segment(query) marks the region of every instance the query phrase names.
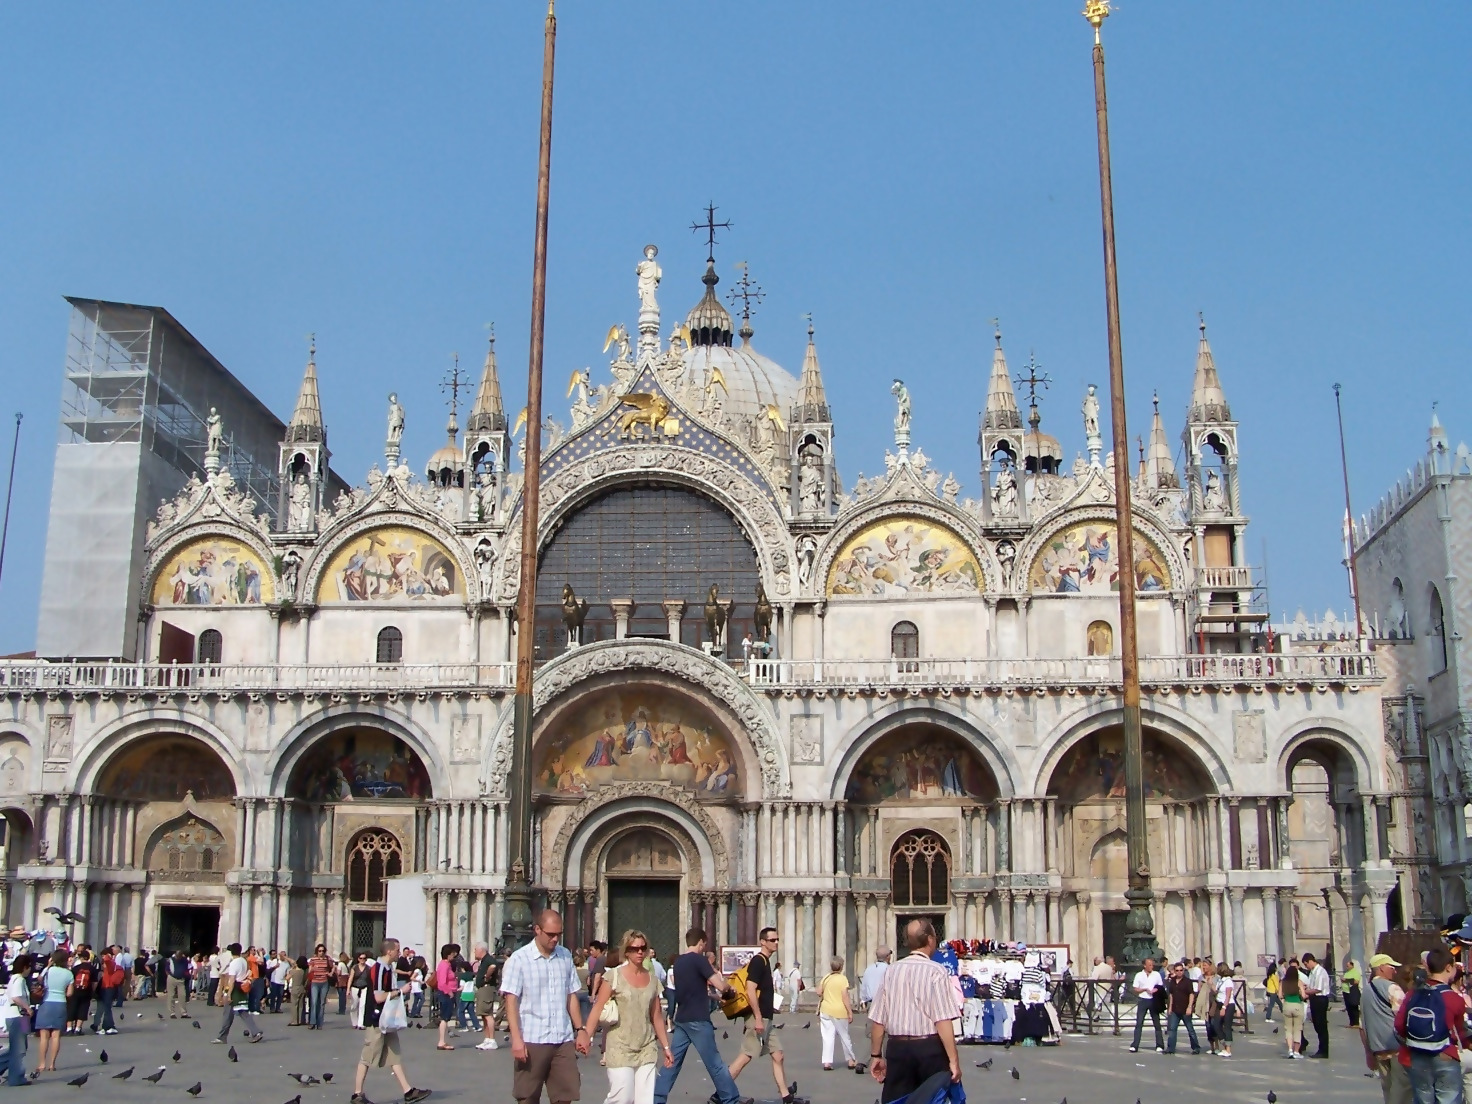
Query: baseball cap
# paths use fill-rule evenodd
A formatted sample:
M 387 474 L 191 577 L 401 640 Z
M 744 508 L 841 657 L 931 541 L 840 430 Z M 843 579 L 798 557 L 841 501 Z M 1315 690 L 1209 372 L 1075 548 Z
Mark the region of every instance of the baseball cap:
M 1387 954 L 1380 953 L 1372 956 L 1369 961 L 1369 966 L 1372 970 L 1384 966 L 1389 966 L 1399 968 L 1402 964 Z

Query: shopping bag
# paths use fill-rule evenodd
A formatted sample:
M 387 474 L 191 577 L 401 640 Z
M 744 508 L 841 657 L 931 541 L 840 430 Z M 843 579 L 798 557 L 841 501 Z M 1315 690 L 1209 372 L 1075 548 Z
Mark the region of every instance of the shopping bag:
M 385 999 L 380 1015 L 379 1026 L 381 1032 L 394 1032 L 408 1028 L 405 1004 L 402 994 L 394 993 Z

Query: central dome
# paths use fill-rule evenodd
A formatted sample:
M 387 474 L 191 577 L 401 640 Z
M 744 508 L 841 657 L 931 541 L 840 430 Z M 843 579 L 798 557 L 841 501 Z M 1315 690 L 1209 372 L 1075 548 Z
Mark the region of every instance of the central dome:
M 738 418 L 753 418 L 769 405 L 776 406 L 784 421 L 789 418 L 799 392 L 798 381 L 772 360 L 754 350 L 747 340 L 740 345 L 694 345 L 684 355 L 685 375 L 701 388 L 708 387 L 712 369 L 719 369 L 727 388 L 721 400 L 724 412 Z

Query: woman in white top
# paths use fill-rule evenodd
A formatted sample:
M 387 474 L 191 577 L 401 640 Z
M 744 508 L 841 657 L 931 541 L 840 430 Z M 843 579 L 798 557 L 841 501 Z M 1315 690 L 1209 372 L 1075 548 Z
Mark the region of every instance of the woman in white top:
M 61 1034 L 67 1023 L 67 1002 L 73 991 L 74 976 L 67 966 L 69 955 L 67 951 L 58 949 L 51 956 L 50 963 L 42 972 L 40 977 L 44 990 L 43 1001 L 36 1011 L 35 1025 L 40 1037 L 38 1072 L 56 1072 L 56 1059 L 59 1054 Z
M 4 1016 L 9 1043 L 9 1055 L 7 1063 L 7 1084 L 13 1087 L 28 1085 L 25 1070 L 25 1058 L 31 1010 L 29 980 L 33 960 L 31 954 L 21 953 L 15 957 L 11 964 L 12 973 L 0 1008 Z
M 1235 1012 L 1235 996 L 1238 983 L 1234 977 L 1232 968 L 1225 963 L 1219 963 L 1217 967 L 1217 990 L 1219 1014 L 1217 1029 L 1217 1038 L 1220 1045 L 1218 1057 L 1231 1057 L 1232 1029 Z

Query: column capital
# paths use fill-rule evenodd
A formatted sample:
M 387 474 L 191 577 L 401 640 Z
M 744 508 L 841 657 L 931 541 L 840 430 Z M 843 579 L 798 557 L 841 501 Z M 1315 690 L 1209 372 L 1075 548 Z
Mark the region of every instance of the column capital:
M 1269 886 L 1262 888 L 1262 893 L 1265 900 L 1270 901 L 1275 901 L 1279 895 L 1279 891 L 1278 887 Z
M 682 618 L 687 606 L 686 600 L 666 600 L 661 603 L 664 612 L 667 618 Z
M 1228 888 L 1228 893 L 1232 901 L 1237 902 L 1243 901 L 1245 897 L 1245 887 L 1237 886 L 1233 886 Z
M 1240 806 L 1241 798 L 1240 796 L 1233 794 L 1231 795 L 1227 795 L 1227 800 L 1230 807 L 1234 809 L 1238 808 Z
M 1091 892 L 1088 890 L 1079 890 L 1074 893 L 1077 904 L 1081 907 L 1087 908 L 1091 902 Z

